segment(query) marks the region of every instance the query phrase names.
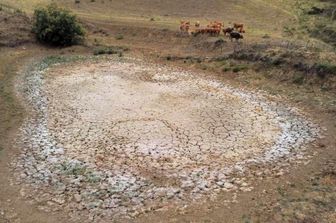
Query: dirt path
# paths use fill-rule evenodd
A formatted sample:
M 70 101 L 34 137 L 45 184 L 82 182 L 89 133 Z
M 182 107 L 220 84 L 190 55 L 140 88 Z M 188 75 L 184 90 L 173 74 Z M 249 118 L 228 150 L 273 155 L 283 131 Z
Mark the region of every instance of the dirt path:
M 99 221 L 114 218 L 135 217 L 148 212 L 178 208 L 191 204 L 196 201 L 199 203 L 226 191 L 233 196 L 233 202 L 238 194 L 254 189 L 248 176 L 254 175 L 262 179 L 266 176 L 283 175 L 293 163 L 307 159 L 303 154 L 306 144 L 318 137 L 318 127 L 304 117 L 299 111 L 269 100 L 261 95 L 233 88 L 182 70 L 158 66 L 131 59 L 112 59 L 108 62 L 95 63 L 89 62 L 81 62 L 65 66 L 57 66 L 44 74 L 45 70 L 37 70 L 23 77 L 24 87 L 20 89 L 32 113 L 23 126 L 20 141 L 24 151 L 15 165 L 17 176 L 27 187 L 28 192 L 34 187 L 34 192 L 23 195 L 38 204 L 46 212 L 64 210 L 71 215 L 73 220 L 83 217 L 89 221 Z

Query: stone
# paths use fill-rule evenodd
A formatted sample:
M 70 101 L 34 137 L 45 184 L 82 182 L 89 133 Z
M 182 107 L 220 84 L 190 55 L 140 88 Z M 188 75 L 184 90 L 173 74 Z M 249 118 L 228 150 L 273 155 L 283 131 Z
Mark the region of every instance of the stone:
M 64 204 L 65 203 L 65 199 L 57 197 L 55 198 L 53 198 L 52 201 L 60 205 Z
M 77 203 L 81 202 L 82 198 L 80 194 L 74 194 L 74 199 Z
M 231 183 L 227 182 L 225 182 L 223 186 L 224 188 L 229 190 L 233 188 L 235 186 Z

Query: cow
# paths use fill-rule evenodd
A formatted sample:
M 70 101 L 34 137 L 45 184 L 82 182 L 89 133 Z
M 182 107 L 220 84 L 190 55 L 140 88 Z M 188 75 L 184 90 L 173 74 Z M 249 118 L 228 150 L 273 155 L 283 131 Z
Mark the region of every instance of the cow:
M 229 34 L 234 31 L 234 28 L 230 27 L 223 29 L 223 32 L 225 36 L 228 34 Z
M 206 29 L 208 34 L 212 35 L 217 36 L 220 34 L 223 24 L 223 23 L 217 21 L 213 21 L 212 23 L 211 21 L 209 25 L 207 25 L 207 29 Z
M 236 41 L 239 41 L 239 39 L 243 39 L 244 38 L 242 34 L 238 32 L 231 32 L 230 35 L 231 42 L 233 39 L 236 39 Z
M 180 31 L 183 32 L 188 32 L 190 27 L 190 22 L 188 21 L 181 21 L 180 24 Z
M 210 22 L 210 24 L 206 26 L 209 28 L 216 28 L 217 30 L 217 28 L 221 29 L 223 25 L 223 23 L 216 21 L 212 21 L 214 22 Z
M 195 24 L 195 27 L 200 27 L 200 22 L 198 20 Z
M 195 28 L 191 33 L 191 34 L 196 35 L 201 34 L 205 34 L 213 36 L 218 36 L 220 34 L 222 27 L 222 23 L 217 21 L 211 22 L 205 27 L 201 27 L 199 22 L 197 21 L 195 24 Z
M 234 23 L 233 25 L 234 29 L 238 31 L 240 33 L 245 33 L 244 26 L 244 24 L 240 23 Z

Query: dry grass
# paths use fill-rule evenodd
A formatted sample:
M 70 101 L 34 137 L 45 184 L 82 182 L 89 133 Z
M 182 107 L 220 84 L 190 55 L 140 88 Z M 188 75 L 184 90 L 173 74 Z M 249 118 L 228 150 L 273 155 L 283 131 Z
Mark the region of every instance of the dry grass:
M 63 0 L 59 0 L 58 4 L 74 10 L 80 17 L 97 21 L 119 21 L 143 23 L 150 26 L 154 24 L 166 27 L 176 28 L 180 19 L 189 19 L 195 21 L 199 20 L 203 24 L 207 23 L 212 20 L 223 20 L 227 26 L 232 22 L 243 22 L 254 32 L 264 34 L 265 32 L 280 33 L 282 32 L 281 28 L 285 23 L 294 18 L 293 14 L 282 7 L 282 4 L 273 4 L 274 1 L 270 2 L 265 0 L 227 0 L 223 1 L 213 0 L 203 1 L 187 0 L 183 1 L 175 0 L 170 1 L 156 0 L 128 0 L 128 5 L 122 0 L 107 0 L 91 2 L 91 0 L 81 0 L 79 4 L 75 4 L 75 1 Z M 30 1 L 18 0 L 2 0 L 2 3 L 21 9 L 31 14 L 34 8 L 38 5 L 44 5 L 50 3 L 50 0 L 34 0 Z M 155 22 L 149 21 L 154 18 Z

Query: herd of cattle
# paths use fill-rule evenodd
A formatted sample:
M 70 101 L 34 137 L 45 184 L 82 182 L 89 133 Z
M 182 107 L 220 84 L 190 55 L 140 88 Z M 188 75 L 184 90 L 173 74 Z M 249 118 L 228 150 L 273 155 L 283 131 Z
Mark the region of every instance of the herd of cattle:
M 192 35 L 205 34 L 213 36 L 219 36 L 222 30 L 225 36 L 229 36 L 230 40 L 235 39 L 238 41 L 239 39 L 243 39 L 243 37 L 242 33 L 245 33 L 244 26 L 244 24 L 238 23 L 234 23 L 232 27 L 223 28 L 223 24 L 222 22 L 214 21 L 204 27 L 202 27 L 198 21 L 194 24 L 194 27 L 192 27 L 190 21 L 181 21 L 180 26 L 180 31 L 184 33 L 187 33 Z

